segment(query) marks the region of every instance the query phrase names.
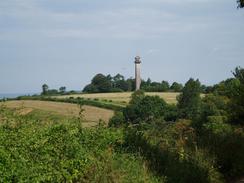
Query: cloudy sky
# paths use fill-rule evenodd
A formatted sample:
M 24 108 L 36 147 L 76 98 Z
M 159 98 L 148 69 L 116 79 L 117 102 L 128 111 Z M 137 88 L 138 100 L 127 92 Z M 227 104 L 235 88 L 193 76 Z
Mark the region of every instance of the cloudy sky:
M 70 89 L 80 90 L 96 73 L 113 74 L 120 73 L 128 77 L 134 76 L 134 57 L 139 54 L 142 58 L 142 77 L 158 81 L 166 80 L 170 82 L 175 81 L 185 83 L 190 77 L 199 78 L 203 84 L 213 84 L 231 76 L 231 71 L 237 66 L 244 66 L 244 9 L 237 9 L 236 0 L 104 0 L 0 0 L 0 93 L 15 93 L 40 92 L 42 83 L 46 83 L 52 88 L 57 88 L 63 85 Z

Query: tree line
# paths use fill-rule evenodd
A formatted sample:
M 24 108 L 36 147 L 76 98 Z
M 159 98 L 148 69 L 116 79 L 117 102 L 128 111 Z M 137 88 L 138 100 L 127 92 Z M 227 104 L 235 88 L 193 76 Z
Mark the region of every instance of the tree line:
M 88 93 L 96 93 L 117 92 L 121 92 L 134 91 L 135 89 L 135 79 L 131 78 L 125 79 L 124 75 L 118 74 L 114 76 L 109 75 L 105 75 L 100 73 L 98 74 L 97 74 L 92 78 L 91 83 L 87 85 L 83 88 L 83 92 Z M 141 85 L 141 90 L 145 91 L 146 92 L 182 92 L 184 85 L 180 83 L 176 82 L 173 82 L 170 86 L 169 82 L 164 80 L 161 82 L 152 81 L 149 77 L 147 80 L 142 80 Z M 216 84 L 212 86 L 207 86 L 203 84 L 200 83 L 200 92 L 203 93 L 211 93 L 215 91 L 221 92 L 220 91 L 222 87 L 223 90 L 223 88 L 226 84 L 231 83 L 233 79 L 228 79 L 227 81 L 223 81 L 218 84 Z
M 115 92 L 119 92 L 134 91 L 135 89 L 135 79 L 131 78 L 125 79 L 124 75 L 118 74 L 112 77 L 110 74 L 106 76 L 106 75 L 99 73 L 101 74 L 96 74 L 92 79 L 90 84 L 86 85 L 83 90 L 83 92 L 90 93 L 96 93 Z M 157 82 L 152 82 L 150 78 L 149 77 L 146 81 L 142 79 L 141 85 L 141 89 L 148 92 L 163 92 L 170 91 L 179 92 L 182 90 L 183 86 L 182 84 L 175 82 L 171 85 L 167 81 Z
M 77 93 L 77 92 L 73 90 L 69 91 L 68 92 L 65 86 L 62 86 L 58 89 L 50 89 L 48 85 L 47 84 L 43 84 L 42 86 L 42 90 L 41 95 L 47 96 L 58 95 L 64 95 L 73 94 Z

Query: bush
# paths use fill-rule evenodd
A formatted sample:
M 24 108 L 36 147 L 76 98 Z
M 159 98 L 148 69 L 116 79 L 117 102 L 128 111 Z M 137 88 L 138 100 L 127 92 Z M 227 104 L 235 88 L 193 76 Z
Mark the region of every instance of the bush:
M 108 127 L 119 127 L 123 125 L 124 123 L 125 125 L 125 120 L 124 116 L 122 112 L 115 112 L 115 114 L 110 120 L 108 125 L 110 126 Z
M 227 179 L 240 176 L 244 174 L 244 132 L 243 128 L 237 128 L 230 125 L 222 122 L 221 118 L 217 117 L 213 117 L 211 122 L 204 124 L 204 131 L 199 138 L 199 144 L 203 147 L 209 150 L 212 155 L 216 157 L 217 163 L 220 170 L 225 176 Z
M 130 103 L 124 110 L 124 115 L 127 121 L 134 123 L 139 123 L 142 121 L 150 122 L 150 121 L 161 118 L 163 119 L 164 115 L 164 110 L 166 107 L 166 103 L 164 100 L 157 96 L 142 96 L 134 95 Z
M 194 129 L 190 125 L 189 121 L 181 121 L 175 124 L 162 123 L 156 124 L 151 124 L 139 125 L 136 129 L 135 127 L 126 129 L 126 133 L 125 140 L 126 145 L 132 152 L 136 151 L 137 152 L 139 151 L 147 160 L 150 167 L 156 171 L 160 175 L 165 175 L 167 178 L 167 182 L 172 183 L 179 182 L 186 183 L 184 182 L 213 183 L 218 183 L 222 182 L 222 176 L 215 167 L 215 163 L 213 159 L 211 159 L 205 151 L 196 148 L 196 142 Z
M 182 94 L 179 95 L 178 100 L 178 105 L 179 113 L 181 118 L 191 119 L 195 119 L 200 113 L 201 107 L 200 109 L 201 102 L 200 93 L 201 89 L 201 85 L 199 81 L 200 80 L 195 80 L 191 78 L 185 85 L 185 86 L 182 91 Z

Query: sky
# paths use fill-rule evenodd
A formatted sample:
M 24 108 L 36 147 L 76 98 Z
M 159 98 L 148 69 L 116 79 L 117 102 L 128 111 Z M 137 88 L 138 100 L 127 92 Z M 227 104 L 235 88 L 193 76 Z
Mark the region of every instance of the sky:
M 134 56 L 140 55 L 142 62 L 141 68 L 142 78 L 157 81 L 167 80 L 171 83 L 175 81 L 184 83 L 191 77 L 198 79 L 204 84 L 211 85 L 233 76 L 231 72 L 237 66 L 244 67 L 244 9 L 237 9 L 236 0 L 122 0 L 11 0 L 0 0 L 0 93 L 21 93 L 40 92 L 42 84 L 47 83 L 51 89 L 66 86 L 68 90 L 81 90 L 92 78 L 97 73 L 109 74 L 113 75 L 120 73 L 127 78 L 134 76 Z

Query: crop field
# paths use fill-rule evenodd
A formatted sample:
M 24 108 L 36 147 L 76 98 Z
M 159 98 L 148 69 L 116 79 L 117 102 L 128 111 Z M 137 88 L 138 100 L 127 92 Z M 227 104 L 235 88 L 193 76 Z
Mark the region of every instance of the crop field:
M 106 101 L 111 101 L 115 103 L 125 103 L 125 104 L 129 102 L 132 94 L 132 92 L 125 92 L 121 93 L 104 93 L 86 94 L 82 94 L 68 95 L 58 96 L 54 98 L 67 98 L 72 97 L 76 98 L 79 97 L 87 99 L 96 99 Z M 176 103 L 176 98 L 179 94 L 180 93 L 172 92 L 147 92 L 146 95 L 151 95 L 149 96 L 157 95 L 165 100 L 166 102 L 171 103 Z
M 56 115 L 54 114 L 68 118 L 79 117 L 80 108 L 78 105 L 74 104 L 56 102 L 42 101 L 38 101 L 27 100 L 23 101 L 9 101 L 4 103 L 8 108 L 17 109 L 20 115 L 26 115 L 30 113 L 39 111 L 39 115 L 41 112 L 43 115 L 46 111 L 46 113 L 50 113 L 50 115 Z M 83 106 L 84 112 L 83 111 L 84 119 L 84 126 L 92 126 L 96 125 L 99 121 L 100 120 L 102 120 L 107 123 L 114 113 L 112 110 L 109 110 L 91 106 L 85 106 L 87 105 Z

